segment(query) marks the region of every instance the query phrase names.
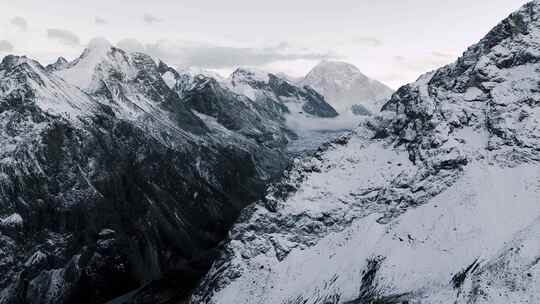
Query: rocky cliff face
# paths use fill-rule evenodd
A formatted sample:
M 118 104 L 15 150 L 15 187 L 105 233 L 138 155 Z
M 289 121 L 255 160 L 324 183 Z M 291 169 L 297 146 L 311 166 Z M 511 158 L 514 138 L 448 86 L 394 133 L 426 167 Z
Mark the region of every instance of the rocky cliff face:
M 540 249 L 538 239 L 540 231 L 540 97 L 538 89 L 540 78 L 540 1 L 533 1 L 500 23 L 477 44 L 469 48 L 455 63 L 423 76 L 416 82 L 400 88 L 384 106 L 380 114 L 366 121 L 351 134 L 321 148 L 315 156 L 295 163 L 286 178 L 272 187 L 265 199 L 247 208 L 232 230 L 219 258 L 192 298 L 193 303 L 490 303 L 535 303 L 540 301 Z
M 144 54 L 124 52 L 102 40 L 95 40 L 76 61 L 67 63 L 62 60 L 46 68 L 26 57 L 6 56 L 0 65 L 0 270 L 0 303 L 102 303 L 129 292 L 125 299 L 135 303 L 152 303 L 182 299 L 209 266 L 215 254 L 214 246 L 224 238 L 229 227 L 246 204 L 260 198 L 267 183 L 280 175 L 288 162 L 283 150 L 287 139 L 280 125 L 249 109 L 241 97 L 218 87 L 209 79 L 197 79 L 190 88 L 180 92 L 169 84 L 159 64 Z M 244 120 L 224 115 L 222 110 L 225 101 L 245 116 Z

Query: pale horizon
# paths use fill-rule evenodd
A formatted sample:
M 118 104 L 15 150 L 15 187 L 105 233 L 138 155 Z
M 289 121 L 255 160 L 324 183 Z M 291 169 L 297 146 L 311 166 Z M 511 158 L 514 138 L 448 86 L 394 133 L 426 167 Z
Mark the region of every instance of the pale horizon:
M 366 75 L 382 82 L 394 89 L 417 79 L 420 75 L 452 62 L 469 46 L 475 43 L 502 19 L 528 1 L 521 0 L 469 1 L 460 0 L 449 3 L 437 3 L 433 1 L 417 0 L 406 3 L 397 3 L 387 0 L 374 4 L 347 0 L 330 3 L 319 1 L 299 1 L 292 3 L 278 0 L 269 5 L 240 0 L 225 3 L 199 3 L 191 0 L 183 3 L 161 0 L 150 3 L 143 1 L 132 1 L 128 4 L 100 0 L 87 4 L 63 0 L 52 1 L 43 6 L 38 0 L 22 0 L 15 3 L 2 0 L 0 40 L 0 57 L 10 54 L 25 55 L 48 65 L 61 55 L 70 61 L 78 56 L 93 37 L 104 37 L 113 44 L 131 51 L 143 51 L 177 67 L 194 67 L 211 70 L 226 76 L 238 67 L 253 67 L 275 73 L 281 72 L 294 77 L 301 77 L 322 60 L 344 61 L 355 65 Z

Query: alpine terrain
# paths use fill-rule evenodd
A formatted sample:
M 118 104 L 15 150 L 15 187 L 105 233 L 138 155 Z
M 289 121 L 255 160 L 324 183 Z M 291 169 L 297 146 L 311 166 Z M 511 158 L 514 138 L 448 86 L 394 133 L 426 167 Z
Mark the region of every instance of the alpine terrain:
M 285 146 L 296 133 L 287 127 L 285 114 L 299 109 L 312 117 L 333 117 L 338 113 L 315 91 L 294 86 L 276 77 L 269 77 L 267 81 L 251 81 L 248 74 L 239 71 L 233 79 L 234 84 L 262 92 L 265 98 L 241 95 L 214 78 L 189 71 L 178 71 L 153 57 L 140 53 L 130 53 L 113 46 L 103 39 L 94 39 L 77 59 L 69 61 L 63 58 L 46 67 L 28 57 L 8 55 L 0 62 L 0 274 L 0 303 L 104 303 L 115 298 L 122 303 L 171 303 L 186 298 L 209 268 L 216 254 L 215 246 L 224 238 L 243 207 L 261 198 L 267 185 L 281 176 L 290 161 Z
M 422 76 L 415 82 L 400 88 L 384 105 L 380 114 L 366 120 L 352 133 L 322 147 L 314 156 L 295 161 L 284 179 L 272 186 L 264 199 L 248 207 L 234 226 L 219 258 L 192 297 L 192 303 L 284 303 L 291 304 L 372 303 L 540 303 L 540 1 L 532 1 L 500 23 L 477 44 L 469 47 L 456 62 Z
M 299 83 L 301 86 L 310 86 L 325 97 L 330 104 L 341 114 L 349 112 L 356 115 L 368 115 L 379 112 L 381 107 L 389 98 L 393 92 L 393 90 L 376 80 L 371 79 L 361 73 L 357 67 L 349 63 L 334 61 L 322 61 L 309 72 Z

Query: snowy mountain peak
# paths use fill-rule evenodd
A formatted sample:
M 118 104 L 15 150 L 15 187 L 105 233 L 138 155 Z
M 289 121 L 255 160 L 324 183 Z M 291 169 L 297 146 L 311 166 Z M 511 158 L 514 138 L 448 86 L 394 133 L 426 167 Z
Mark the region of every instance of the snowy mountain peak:
M 111 43 L 107 40 L 103 38 L 95 38 L 90 41 L 80 57 L 76 60 L 76 64 L 87 64 L 85 65 L 96 64 L 100 62 L 98 61 L 105 59 L 114 48 Z
M 60 64 L 67 64 L 68 62 L 65 58 L 61 56 L 62 57 L 59 57 L 55 63 Z
M 235 85 L 242 83 L 254 83 L 258 82 L 263 83 L 268 83 L 270 79 L 269 77 L 269 73 L 264 71 L 252 68 L 237 68 L 229 77 L 229 79 L 232 84 Z
M 57 70 L 56 73 L 67 81 L 71 83 L 84 90 L 89 89 L 92 83 L 93 76 L 95 71 L 97 67 L 104 58 L 103 54 L 93 53 L 87 48 L 82 55 L 63 69 Z
M 37 62 L 25 56 L 8 55 L 4 57 L 0 65 L 0 79 L 2 83 L 0 87 L 0 98 L 11 95 L 22 96 L 31 95 L 34 90 L 45 85 L 44 67 Z
M 45 90 L 47 86 L 52 82 L 45 68 L 38 62 L 25 56 L 7 55 L 0 64 L 0 79 L 4 81 L 3 86 L 0 90 L 0 97 L 6 94 L 12 93 L 22 89 L 24 92 L 37 90 L 41 91 Z
M 69 63 L 64 57 L 59 57 L 55 62 L 50 64 L 46 66 L 46 70 L 50 72 L 52 72 L 63 69 L 67 67 Z
M 81 55 L 81 56 L 56 71 L 56 73 L 70 83 L 75 85 L 84 90 L 91 90 L 96 84 L 95 82 L 98 70 L 104 65 L 113 66 L 119 68 L 126 65 L 126 52 L 113 46 L 104 38 L 94 38 L 89 43 Z
M 383 84 L 366 76 L 355 66 L 348 63 L 336 61 L 322 61 L 310 71 L 300 83 L 302 85 L 310 86 L 323 95 L 331 105 L 341 113 L 350 111 L 353 106 L 360 105 L 365 107 L 372 112 L 377 112 L 384 101 L 390 96 L 393 91 Z
M 7 55 L 2 59 L 1 66 L 5 69 L 9 68 L 13 68 L 22 64 L 27 64 L 31 66 L 35 66 L 40 67 L 42 68 L 41 64 L 40 64 L 36 61 L 29 58 L 25 56 Z
M 309 88 L 301 87 L 291 83 L 285 79 L 264 71 L 250 68 L 238 68 L 228 79 L 229 88 L 238 94 L 246 96 L 252 100 L 264 103 L 268 100 L 273 100 L 286 107 L 288 112 L 296 113 L 304 117 L 304 112 L 314 116 L 323 117 L 334 117 L 339 114 L 329 105 L 319 93 Z M 297 121 L 298 117 L 292 119 Z
M 199 75 L 203 75 L 203 76 L 212 78 L 221 83 L 223 83 L 227 80 L 224 77 L 217 73 L 210 70 L 205 69 L 197 67 L 188 67 L 184 68 L 178 68 L 177 71 L 179 74 L 183 74 L 188 75 L 192 77 L 195 77 Z
M 4 58 L 0 64 L 0 99 L 19 98 L 23 99 L 29 105 L 36 106 L 44 112 L 55 115 L 60 115 L 67 119 L 75 119 L 82 116 L 91 114 L 95 105 L 93 101 L 81 91 L 65 82 L 61 79 L 49 73 L 40 63 L 25 56 L 17 56 L 9 55 Z
M 368 77 L 361 73 L 360 69 L 354 65 L 346 62 L 337 61 L 333 61 L 323 60 L 318 64 L 307 74 L 306 79 L 316 78 L 321 75 L 325 75 L 329 78 L 333 78 L 336 82 L 339 81 L 344 81 L 347 83 L 349 83 L 356 78 L 359 78 L 367 81 Z

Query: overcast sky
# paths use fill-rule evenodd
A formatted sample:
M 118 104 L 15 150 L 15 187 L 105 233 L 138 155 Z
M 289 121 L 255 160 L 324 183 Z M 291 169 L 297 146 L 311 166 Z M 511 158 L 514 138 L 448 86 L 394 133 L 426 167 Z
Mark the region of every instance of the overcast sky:
M 415 80 L 420 74 L 453 61 L 470 45 L 476 42 L 496 24 L 527 1 L 523 0 L 334 0 L 279 0 L 265 1 L 243 0 L 212 1 L 208 0 L 84 0 L 0 0 L 0 56 L 11 53 L 28 55 L 46 64 L 61 56 L 72 59 L 79 55 L 88 41 L 94 37 L 105 37 L 113 43 L 131 50 L 144 50 L 178 67 L 198 66 L 227 73 L 239 66 L 252 66 L 276 72 L 281 71 L 294 76 L 303 75 L 319 61 L 325 59 L 341 60 L 355 64 L 367 75 L 382 81 L 394 88 Z

